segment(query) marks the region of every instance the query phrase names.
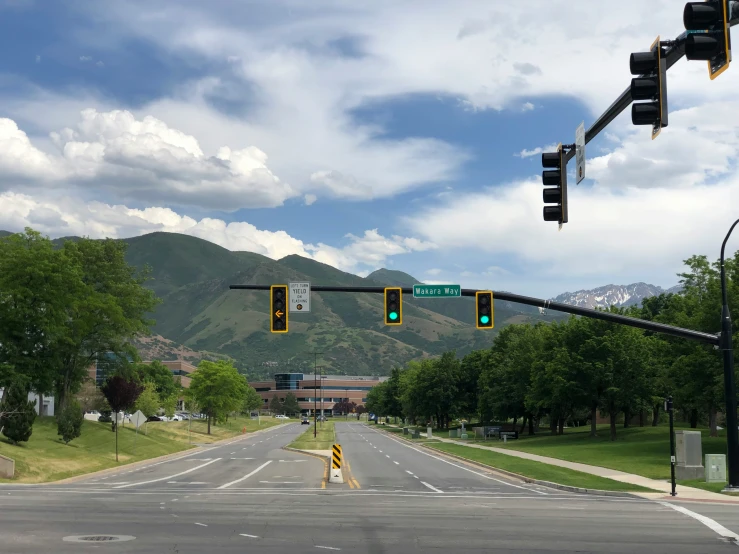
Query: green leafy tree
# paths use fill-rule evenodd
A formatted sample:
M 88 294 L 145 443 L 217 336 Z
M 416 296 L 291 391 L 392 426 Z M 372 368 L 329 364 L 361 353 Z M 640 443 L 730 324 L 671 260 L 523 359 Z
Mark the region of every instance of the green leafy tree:
M 248 385 L 244 376 L 240 374 L 230 361 L 221 360 L 216 362 L 202 360 L 192 375 L 190 390 L 199 405 L 205 409 L 208 417 L 208 434 L 211 434 L 211 422 L 214 417 L 217 421 L 221 421 L 231 412 L 237 411 L 241 408 Z
M 283 403 L 283 407 L 285 414 L 289 415 L 293 415 L 300 412 L 299 402 L 298 404 L 297 398 L 292 392 L 288 392 L 285 398 Z
M 12 443 L 17 445 L 20 442 L 27 442 L 32 434 L 33 428 L 33 424 L 37 415 L 35 409 L 36 401 L 28 401 L 28 390 L 21 384 L 16 383 L 10 386 L 5 399 L 0 405 L 0 428 L 2 428 L 2 432 Z
M 157 393 L 163 399 L 179 393 L 179 388 L 177 383 L 173 376 L 172 370 L 163 365 L 160 360 L 155 360 L 149 363 L 140 363 L 136 364 L 136 370 L 142 381 L 151 381 L 155 383 Z
M 283 406 L 278 397 L 275 393 L 269 403 L 269 408 L 274 414 L 278 414 L 283 412 Z
M 72 440 L 81 436 L 81 430 L 84 419 L 83 409 L 76 400 L 72 399 L 64 407 L 57 420 L 58 433 L 66 445 Z
M 80 271 L 64 253 L 54 249 L 50 239 L 28 228 L 24 232 L 0 239 L 0 320 L 2 324 L 0 328 L 0 386 L 9 392 L 10 384 L 22 379 L 25 387 L 42 395 L 51 393 L 54 387 L 55 373 L 53 362 L 58 341 L 64 337 L 68 307 L 81 299 L 80 292 L 83 287 Z
M 148 317 L 159 302 L 151 291 L 143 287 L 148 278 L 148 269 L 139 271 L 125 261 L 126 243 L 112 239 L 100 240 L 81 239 L 77 241 L 65 241 L 62 250 L 64 257 L 81 276 L 83 287 L 78 291 L 74 302 L 69 302 L 66 311 L 64 334 L 54 344 L 52 365 L 55 369 L 55 392 L 58 405 L 62 408 L 68 395 L 77 391 L 86 376 L 88 367 L 98 358 L 108 352 L 123 357 L 130 356 L 133 348 L 131 342 L 136 336 L 149 333 L 149 327 L 153 323 Z
M 160 407 L 160 399 L 156 389 L 156 384 L 150 380 L 143 383 L 143 388 L 134 405 L 134 409 L 142 412 L 147 419 L 156 414 Z M 148 425 L 145 425 L 145 434 L 147 434 Z
M 163 397 L 159 395 L 161 405 L 164 411 L 164 415 L 168 418 L 170 418 L 174 416 L 178 399 L 178 395 L 175 391 L 175 393 L 170 393 L 169 396 Z
M 118 422 L 119 412 L 128 410 L 133 406 L 143 390 L 143 386 L 133 380 L 127 380 L 117 374 L 108 379 L 100 389 L 114 413 L 113 426 L 115 432 L 116 452 L 116 461 L 118 461 Z
M 261 409 L 263 402 L 262 398 L 253 386 L 247 386 L 245 391 L 242 408 L 242 413 L 249 414 L 253 411 Z

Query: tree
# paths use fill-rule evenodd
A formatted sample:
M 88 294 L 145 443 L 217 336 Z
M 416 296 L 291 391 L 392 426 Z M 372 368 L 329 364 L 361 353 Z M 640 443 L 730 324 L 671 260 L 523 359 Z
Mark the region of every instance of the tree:
M 136 364 L 136 370 L 139 376 L 142 381 L 151 381 L 155 383 L 157 394 L 164 399 L 179 392 L 179 388 L 173 377 L 172 370 L 163 365 L 160 360 L 155 360 L 149 363 L 140 363 Z
M 10 386 L 5 399 L 0 405 L 0 411 L 3 415 L 0 418 L 0 427 L 3 433 L 12 443 L 16 445 L 20 442 L 27 442 L 32 434 L 33 428 L 33 424 L 37 415 L 35 409 L 36 401 L 29 401 L 26 388 L 21 384 L 16 383 Z
M 156 391 L 156 385 L 153 381 L 148 381 L 143 384 L 143 388 L 134 405 L 134 409 L 141 411 L 147 419 L 156 413 L 160 407 L 160 398 Z M 145 435 L 147 432 L 145 428 Z
M 293 415 L 300 412 L 299 402 L 298 404 L 297 397 L 292 392 L 288 392 L 284 400 L 283 405 L 283 409 L 285 414 L 289 415 Z
M 81 436 L 81 428 L 84 420 L 84 416 L 82 408 L 76 400 L 70 400 L 64 407 L 57 420 L 58 433 L 66 445 L 72 440 Z
M 93 380 L 89 379 L 84 382 L 75 397 L 76 402 L 78 402 L 83 413 L 95 410 L 102 412 L 109 407 L 102 393 Z
M 48 394 L 53 390 L 55 373 L 52 361 L 58 339 L 64 336 L 68 306 L 79 300 L 82 287 L 81 274 L 64 253 L 54 249 L 51 240 L 28 228 L 24 232 L 0 239 L 0 319 L 0 364 L 4 368 L 0 373 L 0 386 L 8 393 L 11 383 L 18 385 L 20 376 L 27 390 L 32 390 L 41 395 Z
M 139 271 L 125 261 L 126 243 L 110 239 L 101 240 L 82 239 L 77 241 L 65 241 L 62 252 L 74 269 L 81 274 L 83 286 L 66 308 L 64 334 L 54 343 L 52 365 L 55 369 L 55 385 L 57 405 L 63 407 L 66 397 L 77 390 L 86 376 L 87 368 L 97 359 L 108 353 L 121 357 L 131 356 L 133 348 L 131 342 L 136 336 L 149 333 L 149 327 L 153 322 L 147 317 L 160 301 L 144 285 L 148 278 L 149 268 Z
M 244 396 L 242 408 L 242 413 L 249 414 L 253 411 L 258 410 L 262 407 L 263 401 L 261 397 L 254 387 L 250 386 L 247 386 Z
M 282 404 L 279 399 L 276 393 L 275 393 L 270 401 L 269 406 L 270 411 L 274 413 L 278 413 L 282 412 L 283 408 Z
M 118 461 L 118 416 L 119 412 L 127 410 L 132 407 L 143 390 L 143 386 L 132 380 L 129 381 L 118 375 L 114 375 L 107 380 L 101 389 L 101 391 L 115 414 L 113 424 L 116 437 L 116 461 Z
M 191 378 L 190 391 L 197 403 L 205 409 L 208 417 L 208 435 L 211 431 L 211 420 L 222 421 L 228 414 L 241 408 L 248 385 L 244 376 L 240 374 L 230 361 L 220 360 L 216 362 L 202 360 Z
M 178 399 L 178 394 L 176 392 L 168 395 L 170 396 L 163 397 L 159 395 L 161 405 L 164 410 L 164 415 L 168 418 L 173 417 L 175 412 Z

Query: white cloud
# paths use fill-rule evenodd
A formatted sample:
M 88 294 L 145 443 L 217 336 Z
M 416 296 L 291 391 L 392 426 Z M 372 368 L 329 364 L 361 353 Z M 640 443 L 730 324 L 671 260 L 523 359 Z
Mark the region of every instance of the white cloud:
M 103 67 L 105 66 L 104 62 L 100 61 L 97 61 L 95 65 L 99 67 Z
M 533 103 L 529 102 L 526 102 L 522 105 L 521 110 L 524 112 L 533 110 L 535 107 Z
M 436 276 L 443 272 L 441 271 L 443 270 L 436 268 L 431 268 L 433 269 L 426 270 L 425 273 L 432 276 Z
M 531 157 L 536 156 L 544 152 L 553 152 L 557 150 L 557 144 L 552 144 L 547 146 L 541 147 L 537 147 L 532 150 L 525 149 L 517 153 L 513 155 L 524 159 Z
M 83 62 L 87 62 L 92 60 L 92 57 L 90 56 L 80 56 L 79 60 Z
M 304 199 L 305 205 L 309 206 L 313 204 L 317 199 L 316 195 L 312 194 L 305 194 Z
M 45 153 L 31 143 L 27 135 L 10 119 L 0 119 L 0 170 L 8 176 L 37 180 L 36 184 L 57 187 L 81 186 L 90 191 L 105 190 L 119 197 L 233 211 L 245 207 L 275 207 L 297 194 L 289 185 L 280 181 L 267 166 L 267 154 L 253 146 L 235 150 L 223 145 L 213 156 L 206 155 L 195 137 L 184 133 L 151 116 L 138 120 L 130 112 L 118 110 L 101 113 L 94 109 L 86 109 L 81 112 L 81 120 L 74 129 L 68 128 L 50 134 L 51 143 L 58 149 L 56 154 Z M 6 186 L 12 186 L 15 181 L 6 181 Z
M 144 209 L 132 209 L 122 205 L 111 205 L 99 202 L 84 202 L 65 196 L 57 196 L 40 198 L 13 192 L 0 193 L 0 229 L 18 232 L 28 226 L 51 236 L 80 236 L 122 238 L 159 231 L 188 234 L 204 239 L 234 251 L 241 250 L 259 253 L 274 259 L 296 254 L 317 260 L 343 270 L 365 275 L 387 263 L 388 257 L 435 248 L 433 244 L 416 239 L 398 236 L 384 237 L 376 229 L 366 231 L 363 236 L 345 235 L 349 242 L 344 246 L 316 245 L 305 243 L 283 231 L 262 230 L 247 222 L 227 222 L 212 218 L 195 219 L 181 215 L 168 208 L 152 207 Z

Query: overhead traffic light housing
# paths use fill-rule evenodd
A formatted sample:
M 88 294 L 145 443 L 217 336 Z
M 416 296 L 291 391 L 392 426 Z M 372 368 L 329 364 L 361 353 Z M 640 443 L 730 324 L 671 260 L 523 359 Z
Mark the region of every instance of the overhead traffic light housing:
M 630 71 L 632 75 L 639 75 L 639 77 L 633 78 L 631 84 L 631 96 L 634 101 L 632 108 L 632 124 L 637 125 L 652 125 L 652 139 L 656 138 L 664 127 L 668 126 L 668 111 L 666 81 L 667 67 L 658 36 L 650 48 L 649 52 L 632 53 L 630 57 Z M 637 102 L 635 101 L 647 100 L 646 102 Z
M 385 287 L 384 292 L 385 320 L 385 325 L 394 325 L 392 326 L 402 325 L 402 287 Z
M 542 182 L 545 187 L 555 187 L 543 189 L 543 200 L 545 204 L 556 204 L 556 206 L 544 206 L 543 211 L 543 215 L 544 221 L 556 221 L 562 224 L 568 222 L 567 183 L 565 152 L 563 145 L 560 143 L 556 152 L 542 153 L 542 167 L 551 169 L 542 172 Z
M 271 333 L 288 333 L 288 289 L 287 285 L 273 285 L 270 287 Z
M 494 325 L 493 296 L 492 291 L 476 291 L 476 329 L 492 329 Z
M 712 80 L 729 68 L 731 57 L 730 20 L 737 14 L 732 14 L 732 10 L 739 11 L 739 2 L 728 0 L 707 0 L 703 2 L 690 2 L 685 5 L 683 17 L 685 29 L 689 32 L 685 44 L 685 52 L 687 60 L 707 60 L 709 76 Z

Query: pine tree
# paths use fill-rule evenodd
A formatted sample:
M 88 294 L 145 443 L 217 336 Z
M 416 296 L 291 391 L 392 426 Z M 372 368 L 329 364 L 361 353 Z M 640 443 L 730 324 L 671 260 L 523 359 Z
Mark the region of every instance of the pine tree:
M 66 404 L 58 418 L 57 424 L 58 428 L 58 433 L 66 444 L 81 435 L 81 429 L 84 417 L 80 404 L 75 400 L 69 400 Z
M 9 440 L 15 444 L 28 441 L 32 433 L 32 429 L 36 416 L 35 407 L 36 401 L 29 401 L 26 390 L 21 386 L 15 385 L 10 387 L 7 392 L 5 400 L 0 408 L 0 413 L 4 413 L 0 419 L 0 427 L 3 433 Z

